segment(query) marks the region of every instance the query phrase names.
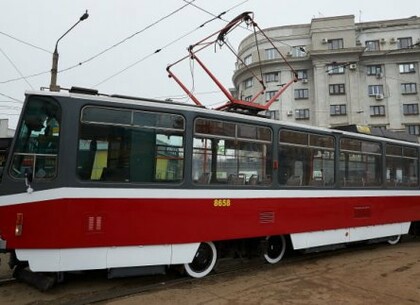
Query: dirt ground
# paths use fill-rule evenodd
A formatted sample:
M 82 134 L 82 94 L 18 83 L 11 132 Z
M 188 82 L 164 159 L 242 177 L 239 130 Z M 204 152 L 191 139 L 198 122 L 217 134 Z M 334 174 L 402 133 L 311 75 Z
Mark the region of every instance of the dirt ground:
M 102 303 L 109 305 L 148 305 L 183 304 L 228 305 L 260 304 L 265 305 L 276 304 L 299 305 L 297 304 L 326 305 L 330 304 L 373 305 L 391 304 L 393 305 L 420 304 L 420 236 L 393 246 L 385 244 L 366 248 L 354 248 L 343 251 L 334 251 L 315 255 L 309 254 L 299 255 L 297 259 L 287 259 L 274 266 L 264 265 L 251 271 L 216 276 L 181 284 Z M 55 288 L 54 292 L 42 293 L 24 284 L 0 287 L 0 304 L 40 304 L 44 301 L 54 302 L 54 298 L 71 300 L 72 295 L 92 289 L 101 289 L 108 284 L 111 288 L 114 283 L 110 279 L 89 284 L 77 282 Z M 9 272 L 5 267 L 6 261 L 1 261 L 0 278 Z
M 319 256 L 315 259 L 305 260 L 289 264 L 285 261 L 275 266 L 266 266 L 255 272 L 233 276 L 225 276 L 192 282 L 191 285 L 147 293 L 106 303 L 108 305 L 133 305 L 146 304 L 150 305 L 179 304 L 233 305 L 256 304 L 266 305 L 275 304 L 299 304 L 324 305 L 329 304 L 374 305 L 390 304 L 397 305 L 420 304 L 420 238 L 416 242 L 404 243 L 394 246 L 382 246 L 370 250 L 352 251 L 336 254 L 330 252 L 324 256 Z

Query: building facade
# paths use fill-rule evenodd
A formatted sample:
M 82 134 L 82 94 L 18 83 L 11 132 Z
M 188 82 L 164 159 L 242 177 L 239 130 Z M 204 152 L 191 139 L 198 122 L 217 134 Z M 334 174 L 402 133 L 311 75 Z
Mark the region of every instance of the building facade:
M 269 28 L 264 31 L 274 44 L 276 48 L 260 34 L 256 42 L 254 35 L 250 35 L 241 42 L 238 51 L 239 57 L 233 77 L 233 81 L 238 98 L 249 101 L 261 88 L 261 84 L 254 75 L 260 75 L 266 87 L 265 94 L 259 97 L 258 104 L 270 99 L 279 88 L 293 77 L 290 68 L 278 53 L 277 49 L 286 57 L 287 61 L 297 71 L 298 79 L 270 108 L 269 115 L 276 119 L 287 121 L 297 121 L 301 123 L 324 127 L 355 124 L 382 128 L 395 131 L 403 131 L 420 136 L 419 90 L 420 84 L 420 17 L 415 16 L 404 19 L 356 23 L 353 15 L 311 19 L 311 24 L 293 25 Z
M 14 133 L 14 130 L 10 129 L 8 126 L 8 119 L 0 119 L 0 138 L 2 138 L 13 137 Z

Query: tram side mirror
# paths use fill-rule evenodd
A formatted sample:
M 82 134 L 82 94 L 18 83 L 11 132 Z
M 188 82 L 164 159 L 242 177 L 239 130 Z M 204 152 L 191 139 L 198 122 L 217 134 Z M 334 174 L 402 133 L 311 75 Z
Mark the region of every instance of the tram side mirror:
M 25 184 L 27 187 L 27 191 L 28 193 L 32 193 L 33 191 L 31 184 L 33 180 L 33 174 L 31 169 L 26 169 L 24 174 L 25 178 Z

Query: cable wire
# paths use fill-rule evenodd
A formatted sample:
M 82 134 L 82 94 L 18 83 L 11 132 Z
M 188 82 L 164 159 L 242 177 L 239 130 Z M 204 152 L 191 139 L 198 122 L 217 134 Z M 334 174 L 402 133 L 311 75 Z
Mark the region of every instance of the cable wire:
M 73 69 L 91 61 L 95 59 L 109 51 L 115 48 L 149 29 L 166 19 L 172 16 L 188 6 L 192 4 L 192 2 L 196 1 L 197 0 L 193 0 L 189 2 L 188 2 L 184 5 L 178 8 L 166 15 L 146 26 L 140 30 L 134 33 L 102 51 L 91 57 L 74 65 L 59 71 L 57 72 L 64 72 Z
M 0 34 L 12 39 L 26 45 L 42 51 L 43 51 L 52 55 L 52 52 L 51 52 L 47 50 L 30 43 L 24 41 L 13 36 L 8 34 L 1 31 L 0 30 Z
M 168 18 L 190 5 L 197 0 L 192 0 L 185 4 L 166 15 L 148 25 L 140 30 L 132 34 L 111 46 L 85 60 L 73 65 L 66 68 L 61 69 L 56 73 L 60 73 L 68 71 L 80 66 L 93 60 L 124 43 L 129 40 L 141 33 L 142 33 Z M 19 78 L 10 79 L 5 81 L 1 81 L 0 84 L 3 84 L 34 77 L 46 74 L 51 72 L 50 69 L 49 71 L 41 72 L 27 76 L 23 76 Z M 2 34 L 11 38 L 13 37 L 2 32 Z M 145 60 L 147 58 L 143 58 L 141 61 Z M 40 47 L 39 49 L 46 51 Z M 17 39 L 13 38 L 19 41 L 21 41 Z M 31 44 L 25 43 L 29 45 Z M 39 47 L 33 46 L 37 48 Z M 24 43 L 23 41 L 20 42 Z M 51 52 L 48 53 L 52 54 Z
M 129 65 L 96 84 L 91 87 L 91 88 L 95 88 L 126 71 L 131 68 L 142 62 L 172 45 L 186 37 L 190 35 L 196 31 L 202 28 L 209 23 L 220 18 L 213 18 L 206 21 L 194 29 L 184 34 L 168 43 L 162 47 L 149 54 Z M 227 10 L 218 15 L 220 15 L 224 14 L 237 7 L 238 7 L 238 4 Z M 188 2 L 186 0 L 187 4 L 191 4 L 192 2 L 193 1 Z M 248 0 L 244 1 L 240 3 L 242 4 L 248 1 Z M 218 16 L 213 14 L 212 14 L 212 16 Z
M 18 68 L 2 49 L 0 47 L 0 51 L 5 57 L 18 73 L 25 81 L 31 88 L 32 89 L 34 89 L 32 85 L 31 85 L 27 79 L 27 77 L 26 79 Z
M 23 101 L 17 99 L 7 95 L 0 92 L 0 96 L 6 97 L 7 98 L 15 102 L 23 103 Z

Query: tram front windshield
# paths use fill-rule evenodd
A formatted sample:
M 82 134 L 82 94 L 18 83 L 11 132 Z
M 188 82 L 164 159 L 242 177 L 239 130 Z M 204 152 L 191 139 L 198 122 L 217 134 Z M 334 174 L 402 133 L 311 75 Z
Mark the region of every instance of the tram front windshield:
M 10 171 L 10 175 L 15 178 L 24 178 L 29 175 L 35 180 L 44 179 L 52 179 L 56 176 L 57 168 L 57 161 L 61 116 L 61 111 L 59 106 L 52 98 L 35 96 L 29 98 L 28 102 L 23 110 L 22 121 L 17 132 L 17 138 L 13 152 L 13 157 Z

